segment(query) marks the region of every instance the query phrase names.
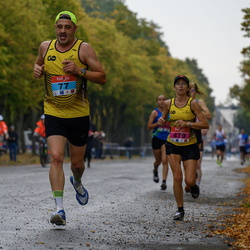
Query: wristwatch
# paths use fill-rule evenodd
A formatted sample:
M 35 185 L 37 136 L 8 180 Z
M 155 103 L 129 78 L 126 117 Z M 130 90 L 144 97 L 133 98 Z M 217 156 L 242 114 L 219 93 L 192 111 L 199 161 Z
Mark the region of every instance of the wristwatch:
M 81 71 L 81 76 L 84 76 L 86 74 L 87 70 L 84 68 L 82 68 Z
M 190 121 L 188 125 L 190 128 L 192 125 L 192 123 Z

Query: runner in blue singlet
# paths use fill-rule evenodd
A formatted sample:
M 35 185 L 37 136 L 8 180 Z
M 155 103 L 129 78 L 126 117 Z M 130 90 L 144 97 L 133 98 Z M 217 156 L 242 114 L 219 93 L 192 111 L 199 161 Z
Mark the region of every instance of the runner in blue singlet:
M 168 121 L 165 125 L 161 126 L 159 125 L 158 120 L 162 115 L 163 105 L 164 105 L 165 97 L 164 95 L 159 95 L 156 99 L 158 107 L 151 112 L 148 123 L 147 128 L 149 130 L 153 129 L 152 134 L 152 147 L 155 159 L 153 169 L 153 178 L 154 182 L 159 183 L 158 168 L 162 162 L 163 169 L 162 174 L 162 181 L 161 190 L 166 190 L 167 187 L 166 182 L 167 177 L 168 173 L 168 163 L 166 153 L 165 143 L 168 136 L 170 127 Z

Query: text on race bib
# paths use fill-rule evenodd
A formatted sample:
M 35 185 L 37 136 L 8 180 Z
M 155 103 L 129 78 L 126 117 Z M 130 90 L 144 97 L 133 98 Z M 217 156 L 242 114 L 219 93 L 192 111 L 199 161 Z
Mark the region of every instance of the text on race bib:
M 51 77 L 51 81 L 53 96 L 59 96 L 64 95 L 75 94 L 76 92 L 76 76 L 72 75 L 64 75 L 62 76 L 55 76 Z
M 189 142 L 190 136 L 190 128 L 186 127 L 171 127 L 170 136 L 170 141 L 182 143 L 186 143 Z

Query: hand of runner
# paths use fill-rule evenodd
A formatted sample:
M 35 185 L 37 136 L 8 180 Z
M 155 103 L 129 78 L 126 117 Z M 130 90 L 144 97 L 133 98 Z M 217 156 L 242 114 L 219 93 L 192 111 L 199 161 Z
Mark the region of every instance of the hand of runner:
M 163 117 L 160 117 L 158 120 L 159 125 L 164 125 L 166 121 L 165 120 Z
M 174 124 L 175 125 L 178 127 L 188 127 L 188 125 L 186 121 L 181 120 L 177 120 Z
M 69 60 L 65 60 L 61 63 L 65 66 L 63 66 L 63 71 L 67 73 L 70 73 L 75 75 L 79 75 L 81 73 L 80 69 L 73 61 Z
M 35 64 L 34 69 L 34 77 L 37 78 L 41 78 L 42 77 L 44 73 L 44 69 L 45 65 L 39 66 L 41 65 Z

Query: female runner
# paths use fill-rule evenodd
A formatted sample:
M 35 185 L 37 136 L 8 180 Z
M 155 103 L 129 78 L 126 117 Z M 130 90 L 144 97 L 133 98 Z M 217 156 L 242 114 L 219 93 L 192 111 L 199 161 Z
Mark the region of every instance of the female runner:
M 185 76 L 179 75 L 174 80 L 174 89 L 176 93 L 176 97 L 165 101 L 164 104 L 162 116 L 159 120 L 160 124 L 164 124 L 169 113 L 170 117 L 170 122 L 171 130 L 166 143 L 166 152 L 173 175 L 174 182 L 173 187 L 175 199 L 177 204 L 178 210 L 174 215 L 174 220 L 183 220 L 184 216 L 183 191 L 182 185 L 183 179 L 183 173 L 181 163 L 183 163 L 186 185 L 191 187 L 191 194 L 193 198 L 197 198 L 199 195 L 199 188 L 196 184 L 196 171 L 197 161 L 200 157 L 199 149 L 196 136 L 194 129 L 205 129 L 210 128 L 206 118 L 202 112 L 200 105 L 195 100 L 189 96 L 189 79 Z M 199 121 L 195 122 L 196 116 Z

